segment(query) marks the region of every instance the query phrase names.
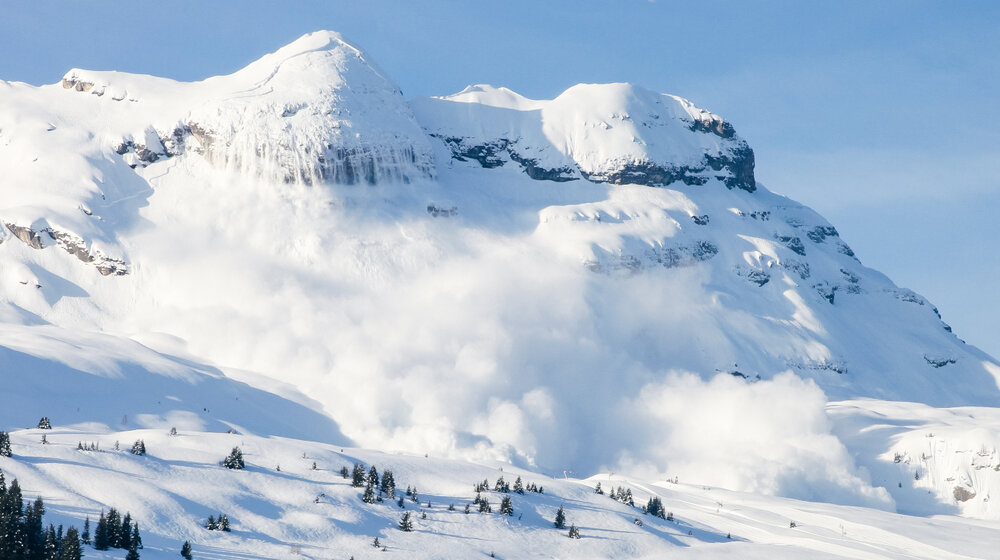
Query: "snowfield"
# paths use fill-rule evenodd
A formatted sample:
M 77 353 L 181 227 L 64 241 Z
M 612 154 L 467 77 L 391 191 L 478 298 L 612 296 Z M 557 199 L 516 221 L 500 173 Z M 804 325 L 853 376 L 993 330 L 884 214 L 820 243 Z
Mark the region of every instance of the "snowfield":
M 176 558 L 184 540 L 191 542 L 195 558 L 384 558 L 387 553 L 414 558 L 586 558 L 658 558 L 677 555 L 687 558 L 908 558 L 977 559 L 1000 557 L 990 544 L 1000 538 L 1000 525 L 947 516 L 911 517 L 869 508 L 841 506 L 738 492 L 676 480 L 642 480 L 605 472 L 582 480 L 571 476 L 554 478 L 499 462 L 475 463 L 408 454 L 391 454 L 280 437 L 181 430 L 173 436 L 163 429 L 112 431 L 84 424 L 47 430 L 27 429 L 12 432 L 14 459 L 0 458 L 0 468 L 20 481 L 26 497 L 45 496 L 49 519 L 79 525 L 85 515 L 93 520 L 108 507 L 130 512 L 139 522 L 145 548 L 140 552 L 144 558 Z M 340 469 L 358 464 L 392 470 L 405 509 L 390 499 L 372 504 L 362 503 L 362 490 L 340 475 Z M 517 479 L 542 487 L 543 493 L 482 492 L 494 511 L 480 514 L 476 505 L 464 511 L 476 496 L 473 486 L 486 479 L 492 489 L 500 476 L 511 485 Z M 229 470 L 219 465 L 234 445 L 243 449 L 247 470 Z M 578 526 L 582 537 L 576 541 L 552 526 L 559 506 L 566 511 L 566 524 Z M 642 514 L 641 508 L 653 496 L 660 497 L 673 521 Z M 230 518 L 231 533 L 204 529 L 207 518 L 221 514 Z M 618 486 L 630 489 L 635 507 L 613 500 L 606 494 Z M 134 456 L 126 451 L 137 438 L 145 441 L 148 456 Z M 402 532 L 397 525 L 404 512 L 412 512 L 414 531 Z M 499 514 L 501 497 L 512 496 L 513 516 Z M 99 444 L 100 451 L 78 451 L 78 442 Z M 417 503 L 404 494 L 408 485 L 417 488 Z M 117 557 L 88 549 L 85 557 Z M 376 536 L 387 551 L 371 546 Z M 605 494 L 594 493 L 599 482 Z M 39 443 L 44 432 L 49 444 Z
M 367 55 L 331 31 L 309 34 L 233 74 L 189 83 L 142 75 L 74 69 L 52 86 L 0 82 L 0 430 L 12 432 L 14 458 L 0 458 L 0 467 L 65 523 L 110 507 L 132 512 L 144 530 L 145 556 L 174 556 L 189 539 L 198 558 L 371 558 L 376 535 L 392 551 L 419 557 L 653 558 L 678 553 L 711 558 L 988 558 L 1000 527 L 1000 511 L 990 499 L 1000 483 L 1000 363 L 955 336 L 929 301 L 863 265 L 834 226 L 811 209 L 767 189 L 754 175 L 754 153 L 728 122 L 688 101 L 628 84 L 578 84 L 551 100 L 531 100 L 500 86 L 476 85 L 450 96 L 408 100 Z M 392 469 L 400 483 L 421 489 L 414 533 L 394 529 L 401 513 L 395 503 L 364 504 L 338 471 L 357 462 Z M 514 496 L 515 517 L 501 516 L 495 492 L 492 514 L 463 513 L 474 483 L 502 475 L 544 485 L 545 493 Z M 638 507 L 657 494 L 676 521 L 654 519 L 592 491 L 596 483 L 632 488 Z M 549 527 L 560 504 L 582 532 L 580 541 Z M 235 473 L 218 465 L 234 445 L 244 449 L 250 468 Z M 208 515 L 229 515 L 233 533 L 208 532 L 202 526 Z M 34 423 L 43 415 L 57 423 L 44 446 Z M 125 451 L 141 437 L 150 455 L 136 458 Z M 100 451 L 77 450 L 80 442 L 100 442 Z

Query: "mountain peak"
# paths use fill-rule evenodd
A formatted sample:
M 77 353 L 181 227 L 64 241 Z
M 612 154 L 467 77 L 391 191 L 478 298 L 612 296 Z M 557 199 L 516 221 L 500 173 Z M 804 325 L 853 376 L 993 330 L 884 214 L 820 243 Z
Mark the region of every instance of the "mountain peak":
M 512 160 L 533 178 L 560 181 L 583 178 L 595 182 L 664 186 L 679 181 L 689 185 L 701 185 L 714 178 L 730 187 L 755 192 L 753 151 L 722 118 L 700 108 L 680 97 L 659 93 L 628 83 L 580 84 L 571 87 L 552 100 L 531 100 L 506 88 L 483 85 L 470 86 L 451 96 L 415 100 L 412 104 L 419 119 L 430 135 L 445 140 L 455 160 L 475 160 L 485 167 L 499 167 Z

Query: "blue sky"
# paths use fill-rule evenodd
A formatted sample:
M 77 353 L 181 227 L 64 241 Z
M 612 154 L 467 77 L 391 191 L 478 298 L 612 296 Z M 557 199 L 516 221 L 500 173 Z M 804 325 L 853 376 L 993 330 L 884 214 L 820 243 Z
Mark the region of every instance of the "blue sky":
M 409 96 L 448 94 L 474 82 L 504 85 L 530 97 L 551 98 L 574 83 L 624 81 L 683 96 L 731 121 L 756 151 L 758 181 L 813 207 L 835 224 L 865 264 L 933 300 L 960 337 L 1000 357 L 1000 109 L 1000 3 L 903 1 L 863 2 L 751 2 L 608 0 L 472 2 L 468 1 L 275 1 L 135 3 L 3 0 L 0 21 L 0 78 L 39 84 L 56 82 L 71 67 L 139 72 L 189 80 L 231 72 L 309 31 L 331 28 L 366 50 Z

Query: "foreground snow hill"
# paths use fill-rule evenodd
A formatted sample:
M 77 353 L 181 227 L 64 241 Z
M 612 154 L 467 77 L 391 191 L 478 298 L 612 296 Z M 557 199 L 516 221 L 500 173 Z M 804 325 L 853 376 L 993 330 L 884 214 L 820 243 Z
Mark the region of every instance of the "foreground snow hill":
M 727 121 L 684 100 L 627 84 L 580 84 L 551 100 L 531 100 L 506 89 L 477 84 L 453 96 L 408 100 L 367 55 L 330 31 L 310 34 L 234 73 L 188 84 L 157 77 L 76 69 L 48 87 L 0 81 L 0 379 L 11 402 L 0 408 L 0 430 L 24 429 L 44 414 L 67 427 L 66 452 L 75 452 L 75 439 L 128 439 L 178 428 L 205 447 L 231 429 L 263 443 L 283 436 L 334 454 L 331 444 L 442 457 L 442 471 L 504 467 L 542 475 L 624 473 L 646 484 L 675 477 L 694 486 L 725 487 L 778 512 L 796 499 L 867 508 L 809 505 L 825 512 L 856 511 L 872 524 L 925 538 L 935 518 L 906 518 L 883 512 L 999 518 L 990 496 L 1000 481 L 996 413 L 1000 364 L 955 336 L 929 301 L 863 265 L 834 227 L 811 209 L 767 190 L 754 175 L 752 150 Z M 687 543 L 667 530 L 645 545 L 600 554 L 649 555 L 665 542 Z M 59 447 L 32 448 L 36 433 L 14 431 L 19 457 L 40 457 Z M 247 538 L 283 545 L 302 538 L 275 536 L 281 524 L 245 530 Z M 91 504 L 129 509 L 101 492 L 66 491 Z M 1 465 L 52 489 L 17 456 Z M 172 438 L 151 454 L 169 462 L 185 453 Z M 178 515 L 206 515 L 178 493 Z M 796 542 L 802 532 L 770 533 L 763 542 Z M 458 499 L 459 493 L 428 479 L 428 490 Z M 705 521 L 715 539 L 731 529 Z M 172 525 L 149 520 L 166 540 Z M 366 450 L 347 455 L 379 464 Z M 213 469 L 220 457 L 195 461 Z
M 93 521 L 111 506 L 138 519 L 144 545 L 142 558 L 177 558 L 183 541 L 191 542 L 195 559 L 270 558 L 363 559 L 403 555 L 409 558 L 659 558 L 681 556 L 688 558 L 979 559 L 1000 557 L 991 543 L 1000 539 L 1000 526 L 946 516 L 915 518 L 873 509 L 815 503 L 731 491 L 684 481 L 645 480 L 604 473 L 585 479 L 549 476 L 497 462 L 477 464 L 428 456 L 385 453 L 292 439 L 236 433 L 152 430 L 107 431 L 86 425 L 56 426 L 51 430 L 18 430 L 12 434 L 14 458 L 0 458 L 0 469 L 20 482 L 26 497 L 45 496 L 48 521 L 79 526 L 87 515 Z M 342 468 L 352 471 L 360 463 L 366 474 L 374 466 L 380 477 L 392 470 L 396 495 L 369 504 L 363 501 L 364 489 L 341 475 Z M 231 470 L 219 465 L 235 445 L 243 452 L 246 470 Z M 205 528 L 209 517 L 227 516 L 231 532 Z M 662 518 L 641 511 L 655 496 L 666 509 Z M 86 546 L 86 558 L 121 558 L 125 551 L 99 552 Z M 135 440 L 143 439 L 148 455 L 138 457 L 126 451 Z M 612 498 L 609 493 L 620 488 L 632 497 L 633 505 Z M 413 524 L 410 533 L 399 529 L 399 522 L 408 511 Z M 564 508 L 565 528 L 553 527 L 559 507 Z M 500 512 L 503 498 L 511 498 L 511 515 Z M 98 445 L 99 451 L 78 450 L 79 443 Z M 491 512 L 481 512 L 476 495 L 489 504 Z M 571 526 L 579 530 L 580 539 L 567 538 Z M 496 490 L 500 478 L 511 488 L 506 492 Z M 486 480 L 490 490 L 477 492 L 474 487 Z M 518 481 L 529 490 L 519 494 L 515 489 Z M 416 490 L 416 499 L 406 493 L 407 488 Z

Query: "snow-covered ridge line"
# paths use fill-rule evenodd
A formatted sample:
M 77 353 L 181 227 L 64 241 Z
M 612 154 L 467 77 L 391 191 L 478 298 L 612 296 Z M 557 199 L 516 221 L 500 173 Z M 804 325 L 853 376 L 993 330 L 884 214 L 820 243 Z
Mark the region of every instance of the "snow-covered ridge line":
M 518 165 L 533 179 L 564 181 L 582 178 L 595 182 L 665 186 L 679 181 L 687 185 L 702 185 L 714 177 L 731 189 L 756 190 L 753 152 L 727 121 L 677 96 L 655 93 L 633 84 L 580 84 L 570 88 L 552 100 L 530 100 L 508 89 L 484 85 L 471 86 L 452 96 L 417 99 L 411 102 L 418 119 L 430 135 L 445 143 L 456 161 L 474 160 L 486 168 L 499 167 L 510 161 Z

